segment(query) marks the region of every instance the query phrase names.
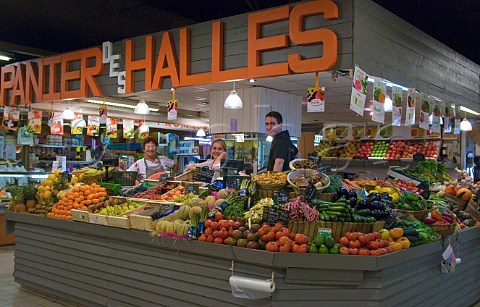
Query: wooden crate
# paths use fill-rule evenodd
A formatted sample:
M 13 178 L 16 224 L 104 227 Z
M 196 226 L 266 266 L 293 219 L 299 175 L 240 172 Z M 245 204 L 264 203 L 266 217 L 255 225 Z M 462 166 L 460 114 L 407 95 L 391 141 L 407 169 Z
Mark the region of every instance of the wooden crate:
M 98 214 L 90 213 L 89 214 L 89 223 L 97 224 L 101 225 L 108 226 L 108 223 L 107 216 Z
M 72 220 L 76 221 L 85 222 L 89 223 L 89 213 L 88 211 L 73 209 L 71 209 Z

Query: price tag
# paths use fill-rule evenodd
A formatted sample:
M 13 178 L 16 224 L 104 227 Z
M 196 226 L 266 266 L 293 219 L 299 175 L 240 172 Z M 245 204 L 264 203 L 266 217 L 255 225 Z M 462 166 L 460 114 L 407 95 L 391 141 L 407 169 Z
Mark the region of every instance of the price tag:
M 417 153 L 413 155 L 413 162 L 417 162 L 424 161 L 425 159 L 425 155 L 421 153 L 418 153 L 417 151 Z
M 286 204 L 288 201 L 288 195 L 286 190 L 284 189 L 279 189 L 279 190 L 274 192 L 274 194 L 273 198 L 274 202 L 278 203 L 279 204 Z
M 199 193 L 199 185 L 194 183 L 189 183 L 188 185 L 187 183 L 186 190 L 187 195 L 188 193 L 192 193 L 196 195 L 200 194 Z
M 306 191 L 305 200 L 307 203 L 311 203 L 316 197 L 318 192 L 316 188 L 312 185 L 311 185 L 307 187 Z
M 239 191 L 239 196 L 247 196 L 247 188 L 241 188 Z
M 332 232 L 332 229 L 330 228 L 325 228 L 319 227 L 317 230 L 317 236 L 323 237 L 327 237 L 331 236 Z
M 168 180 L 168 175 L 166 172 L 162 174 L 159 179 L 161 182 L 164 182 Z

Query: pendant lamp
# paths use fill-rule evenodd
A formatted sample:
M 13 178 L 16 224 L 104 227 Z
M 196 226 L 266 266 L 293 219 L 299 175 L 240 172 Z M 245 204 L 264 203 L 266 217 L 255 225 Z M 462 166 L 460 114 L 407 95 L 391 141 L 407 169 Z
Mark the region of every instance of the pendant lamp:
M 69 105 L 64 111 L 63 110 L 62 116 L 64 120 L 71 120 L 75 118 L 75 115 L 73 111 L 70 107 Z
M 233 90 L 232 90 L 227 98 L 224 103 L 224 107 L 227 109 L 239 109 L 243 108 L 243 103 L 241 99 L 238 95 L 235 89 L 235 80 L 233 83 Z
M 472 129 L 472 125 L 466 117 L 461 121 L 460 126 L 460 130 L 463 131 L 471 131 Z
M 148 105 L 145 100 L 140 100 L 136 106 L 134 110 L 134 113 L 139 114 L 150 114 L 150 110 L 148 106 Z
M 206 135 L 205 130 L 203 128 L 199 128 L 201 129 L 197 130 L 196 136 L 199 137 L 205 137 Z
M 146 123 L 145 119 L 145 115 L 144 114 L 144 119 L 141 126 L 140 126 L 138 131 L 140 132 L 138 133 L 148 133 L 149 131 L 149 127 Z

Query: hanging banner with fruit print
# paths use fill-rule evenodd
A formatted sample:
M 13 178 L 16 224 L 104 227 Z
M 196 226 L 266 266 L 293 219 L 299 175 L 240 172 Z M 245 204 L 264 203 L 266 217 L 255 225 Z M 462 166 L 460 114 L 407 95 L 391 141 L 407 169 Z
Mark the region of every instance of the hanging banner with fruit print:
M 71 122 L 71 134 L 74 135 L 79 135 L 83 133 L 83 128 L 87 127 L 86 126 L 86 123 L 82 114 L 78 114 L 76 113 L 74 118 Z
M 142 120 L 140 120 L 136 123 L 138 123 L 138 128 L 139 126 L 137 138 L 139 140 L 143 140 L 149 135 L 149 131 L 141 132 L 140 133 L 140 128 L 144 123 L 144 121 Z
M 178 100 L 174 99 L 172 100 L 168 100 L 167 104 L 167 108 L 168 120 L 176 120 L 177 118 L 177 108 Z
M 51 126 L 50 127 L 50 134 L 55 135 L 63 135 L 64 130 L 63 129 L 63 113 L 61 112 L 54 112 L 53 115 L 52 122 L 53 122 Z
M 106 137 L 111 138 L 117 138 L 117 131 L 118 120 L 117 118 L 113 118 L 107 117 L 106 122 Z
M 321 87 L 317 88 L 313 87 L 309 87 L 308 89 L 307 104 L 307 112 L 324 112 L 325 110 L 325 87 Z
M 454 111 L 453 117 L 455 118 L 454 121 L 454 134 L 456 135 L 460 134 L 461 130 L 460 128 L 460 124 L 462 119 L 461 118 L 459 106 L 458 108 L 454 105 L 453 111 Z
M 357 66 L 355 68 L 353 81 L 352 92 L 351 96 L 350 109 L 362 116 L 363 116 L 366 97 L 367 91 L 367 85 L 368 75 L 362 70 Z
M 99 108 L 99 112 L 100 122 L 98 123 L 102 124 L 106 124 L 107 118 L 107 106 L 105 105 L 101 105 Z
M 415 88 L 409 88 L 407 94 L 407 104 L 406 115 L 405 124 L 406 126 L 410 126 L 415 124 L 415 101 L 416 97 Z
M 373 102 L 373 108 L 372 121 L 382 123 L 383 125 L 385 118 L 385 109 L 386 87 L 386 83 L 382 81 L 376 79 L 374 83 Z
M 392 97 L 393 95 L 392 104 L 392 125 L 395 126 L 400 126 L 401 124 L 402 112 L 402 89 L 399 87 L 393 86 L 392 89 Z
M 451 133 L 452 127 L 452 121 L 454 117 L 453 116 L 453 111 L 451 103 L 447 102 L 445 103 L 444 112 L 444 117 L 445 115 L 444 124 L 444 133 Z
M 34 134 L 41 134 L 41 125 L 42 115 L 42 111 L 29 111 L 28 114 L 28 123 L 27 127 L 28 131 Z
M 18 128 L 19 121 L 20 115 L 20 111 L 18 108 L 14 107 L 5 106 L 4 109 L 3 119 L 2 123 L 2 127 L 8 129 L 6 130 L 11 130 L 16 131 Z
M 87 134 L 89 136 L 97 136 L 99 135 L 100 121 L 100 117 L 98 116 L 90 116 L 88 117 Z
M 429 130 L 429 126 L 430 106 L 430 100 L 427 94 L 422 94 L 421 97 L 420 114 L 419 127 L 426 130 Z
M 435 99 L 433 105 L 433 114 L 431 130 L 432 133 L 439 133 L 441 129 L 441 122 L 440 124 L 441 116 L 441 106 L 442 102 L 439 100 Z
M 123 119 L 123 138 L 126 139 L 133 139 L 135 135 L 134 120 L 132 119 Z

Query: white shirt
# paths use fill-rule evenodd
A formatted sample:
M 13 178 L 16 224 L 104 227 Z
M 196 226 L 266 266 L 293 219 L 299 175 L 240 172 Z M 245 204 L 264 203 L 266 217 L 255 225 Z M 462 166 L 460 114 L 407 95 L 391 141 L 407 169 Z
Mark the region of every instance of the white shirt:
M 158 156 L 156 160 L 153 162 L 148 161 L 143 158 L 138 160 L 131 166 L 126 170 L 129 171 L 137 171 L 138 173 L 138 179 L 141 183 L 142 182 L 146 179 L 146 173 L 145 160 L 148 165 L 149 169 L 151 167 L 157 167 L 161 165 L 165 169 L 167 169 L 173 167 L 174 163 L 174 161 L 166 157 L 162 156 Z

